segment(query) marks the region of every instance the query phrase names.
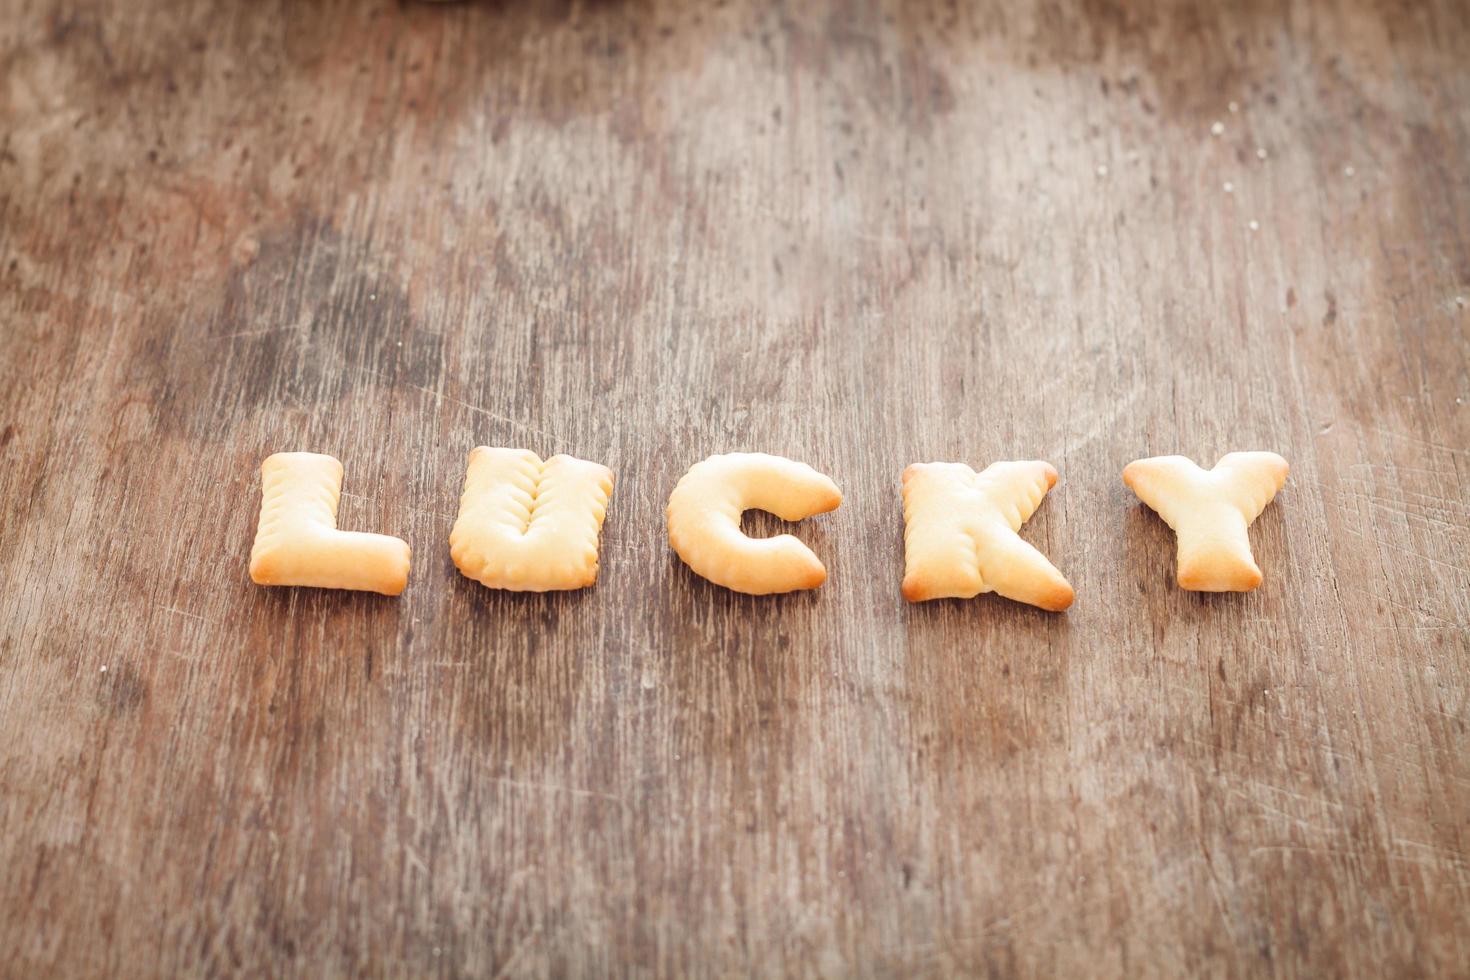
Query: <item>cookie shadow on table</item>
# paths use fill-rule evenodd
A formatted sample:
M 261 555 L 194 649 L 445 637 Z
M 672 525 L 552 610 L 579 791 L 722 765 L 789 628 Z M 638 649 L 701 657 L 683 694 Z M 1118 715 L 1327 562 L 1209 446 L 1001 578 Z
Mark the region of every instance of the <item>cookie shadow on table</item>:
M 1213 618 L 1220 615 L 1238 615 L 1241 609 L 1250 608 L 1255 616 L 1269 608 L 1265 601 L 1279 598 L 1286 588 L 1290 568 L 1281 501 L 1272 501 L 1250 527 L 1249 536 L 1252 553 L 1264 576 L 1261 586 L 1249 592 L 1207 592 L 1182 589 L 1177 582 L 1177 536 L 1153 509 L 1140 502 L 1128 509 L 1124 529 L 1125 551 L 1124 573 L 1128 598 L 1145 606 L 1160 604 L 1167 609 L 1171 618 L 1183 622 Z
M 952 643 L 955 635 L 974 636 L 978 644 L 1005 644 L 1019 650 L 1043 650 L 1067 639 L 1072 628 L 1068 612 L 1051 612 L 991 593 L 987 593 L 971 598 L 946 598 L 914 603 L 904 600 L 904 620 L 911 651 L 922 650 L 930 638 Z
M 461 611 L 479 620 L 500 624 L 516 620 L 532 620 L 545 627 L 553 626 L 562 616 L 575 612 L 595 598 L 599 589 L 599 583 L 580 589 L 537 592 L 490 588 L 464 575 L 446 557 L 444 574 L 450 578 L 450 593 Z
M 310 624 L 311 628 L 342 631 L 351 628 L 370 630 L 373 635 L 391 635 L 395 633 L 404 608 L 404 597 L 365 591 L 297 586 L 259 586 L 246 582 L 251 592 L 252 613 L 262 613 L 246 617 L 271 631 L 283 624 L 298 628 L 304 624 Z
M 777 615 L 785 616 L 797 611 L 812 611 L 821 599 L 822 588 L 761 595 L 752 595 L 736 591 L 708 580 L 693 570 L 671 549 L 666 558 L 666 568 L 676 605 L 684 605 L 699 618 L 713 614 L 730 614 L 748 617 Z M 810 545 L 814 541 L 809 534 L 803 539 Z

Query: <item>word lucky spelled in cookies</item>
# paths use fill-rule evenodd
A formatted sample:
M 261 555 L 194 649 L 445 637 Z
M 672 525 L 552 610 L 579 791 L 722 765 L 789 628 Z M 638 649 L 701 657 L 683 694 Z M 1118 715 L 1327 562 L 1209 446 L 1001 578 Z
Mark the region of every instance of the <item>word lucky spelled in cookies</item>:
M 1059 478 L 1055 467 L 1043 461 L 1004 461 L 977 472 L 964 463 L 914 463 L 902 473 L 906 560 L 901 592 L 910 601 L 970 597 L 989 592 L 1055 612 L 1069 608 L 1074 589 L 1050 561 L 1017 534 Z M 449 538 L 451 557 L 462 574 L 491 588 L 535 592 L 585 588 L 597 580 L 600 532 L 613 490 L 614 474 L 603 465 L 558 454 L 544 461 L 530 450 L 479 446 L 470 453 L 459 512 Z M 760 508 L 790 522 L 836 510 L 843 498 L 834 481 L 804 463 L 762 453 L 733 453 L 709 457 L 690 468 L 670 494 L 666 513 L 670 546 L 694 572 L 716 584 L 747 594 L 773 594 L 820 587 L 827 571 L 816 554 L 792 534 L 753 539 L 740 530 L 743 511 Z M 342 462 L 326 454 L 277 452 L 262 463 L 262 507 L 248 569 L 256 584 L 365 590 L 396 596 L 406 587 L 412 554 L 407 543 L 397 537 L 338 529 L 336 518 L 343 476 Z M 1247 529 L 1285 483 L 1289 464 L 1275 452 L 1228 453 L 1208 472 L 1183 456 L 1157 457 L 1130 462 L 1122 474 L 1127 485 L 1177 533 L 1177 583 L 1186 590 L 1250 591 L 1263 579 L 1251 552 Z

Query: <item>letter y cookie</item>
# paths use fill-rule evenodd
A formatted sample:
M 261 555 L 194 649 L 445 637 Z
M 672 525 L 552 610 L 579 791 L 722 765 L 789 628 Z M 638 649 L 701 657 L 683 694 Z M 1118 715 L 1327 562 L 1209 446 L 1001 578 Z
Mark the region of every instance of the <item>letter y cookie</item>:
M 1234 452 L 1225 456 L 1208 472 L 1183 456 L 1161 456 L 1134 461 L 1124 469 L 1123 481 L 1177 533 L 1177 582 L 1181 588 L 1198 591 L 1250 591 L 1264 580 L 1250 549 L 1247 529 L 1284 484 L 1290 467 L 1285 459 L 1272 452 Z

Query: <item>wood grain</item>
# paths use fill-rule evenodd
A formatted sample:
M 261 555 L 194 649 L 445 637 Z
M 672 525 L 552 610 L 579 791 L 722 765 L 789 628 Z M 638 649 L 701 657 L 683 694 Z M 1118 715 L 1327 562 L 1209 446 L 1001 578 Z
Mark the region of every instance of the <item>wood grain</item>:
M 9 976 L 290 975 L 1463 975 L 1470 958 L 1470 9 L 1462 0 L 1117 3 L 789 2 L 263 3 L 0 0 L 0 950 Z M 898 475 L 910 461 L 1049 459 L 1063 476 L 1024 532 L 1077 587 L 1073 611 L 1057 617 L 998 599 L 904 604 Z M 468 449 L 484 442 L 599 460 L 618 474 L 595 590 L 545 597 L 492 593 L 456 574 L 446 546 Z M 788 454 L 833 476 L 847 502 L 799 528 L 831 573 L 819 593 L 753 600 L 700 582 L 666 548 L 661 508 L 681 472 L 708 453 L 743 449 Z M 246 576 L 262 457 L 285 448 L 333 453 L 346 463 L 341 526 L 405 536 L 416 552 L 402 598 L 255 588 Z M 1138 456 L 1179 451 L 1207 464 L 1231 449 L 1275 449 L 1293 463 L 1289 485 L 1251 529 L 1266 584 L 1248 596 L 1205 596 L 1174 587 L 1172 534 L 1122 486 L 1121 467 Z

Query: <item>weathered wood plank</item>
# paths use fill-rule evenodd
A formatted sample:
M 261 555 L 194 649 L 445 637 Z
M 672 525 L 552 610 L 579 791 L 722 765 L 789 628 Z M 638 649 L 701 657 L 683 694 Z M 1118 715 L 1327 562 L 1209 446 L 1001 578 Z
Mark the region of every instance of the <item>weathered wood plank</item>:
M 1419 975 L 1459 973 L 1470 960 L 1470 355 L 1470 8 L 1457 0 L 1145 5 L 884 3 L 154 4 L 0 0 L 0 587 L 0 942 L 16 975 L 246 973 Z M 1074 583 L 1079 601 L 1062 617 L 992 599 L 910 606 L 901 601 L 900 471 L 909 461 L 1048 458 L 1063 478 L 1024 531 Z M 597 588 L 549 598 L 492 593 L 456 575 L 446 548 L 467 451 L 479 442 L 576 453 L 617 472 Z M 843 509 L 801 525 L 832 576 L 820 593 L 758 601 L 695 579 L 665 546 L 661 510 L 681 471 L 706 454 L 744 447 L 806 459 L 845 489 Z M 263 456 L 280 448 L 333 452 L 347 465 L 342 525 L 403 535 L 416 551 L 402 598 L 256 589 L 245 576 Z M 1250 596 L 1199 596 L 1174 588 L 1172 534 L 1121 485 L 1132 457 L 1276 449 L 1294 464 L 1290 483 L 1251 531 L 1267 582 Z

